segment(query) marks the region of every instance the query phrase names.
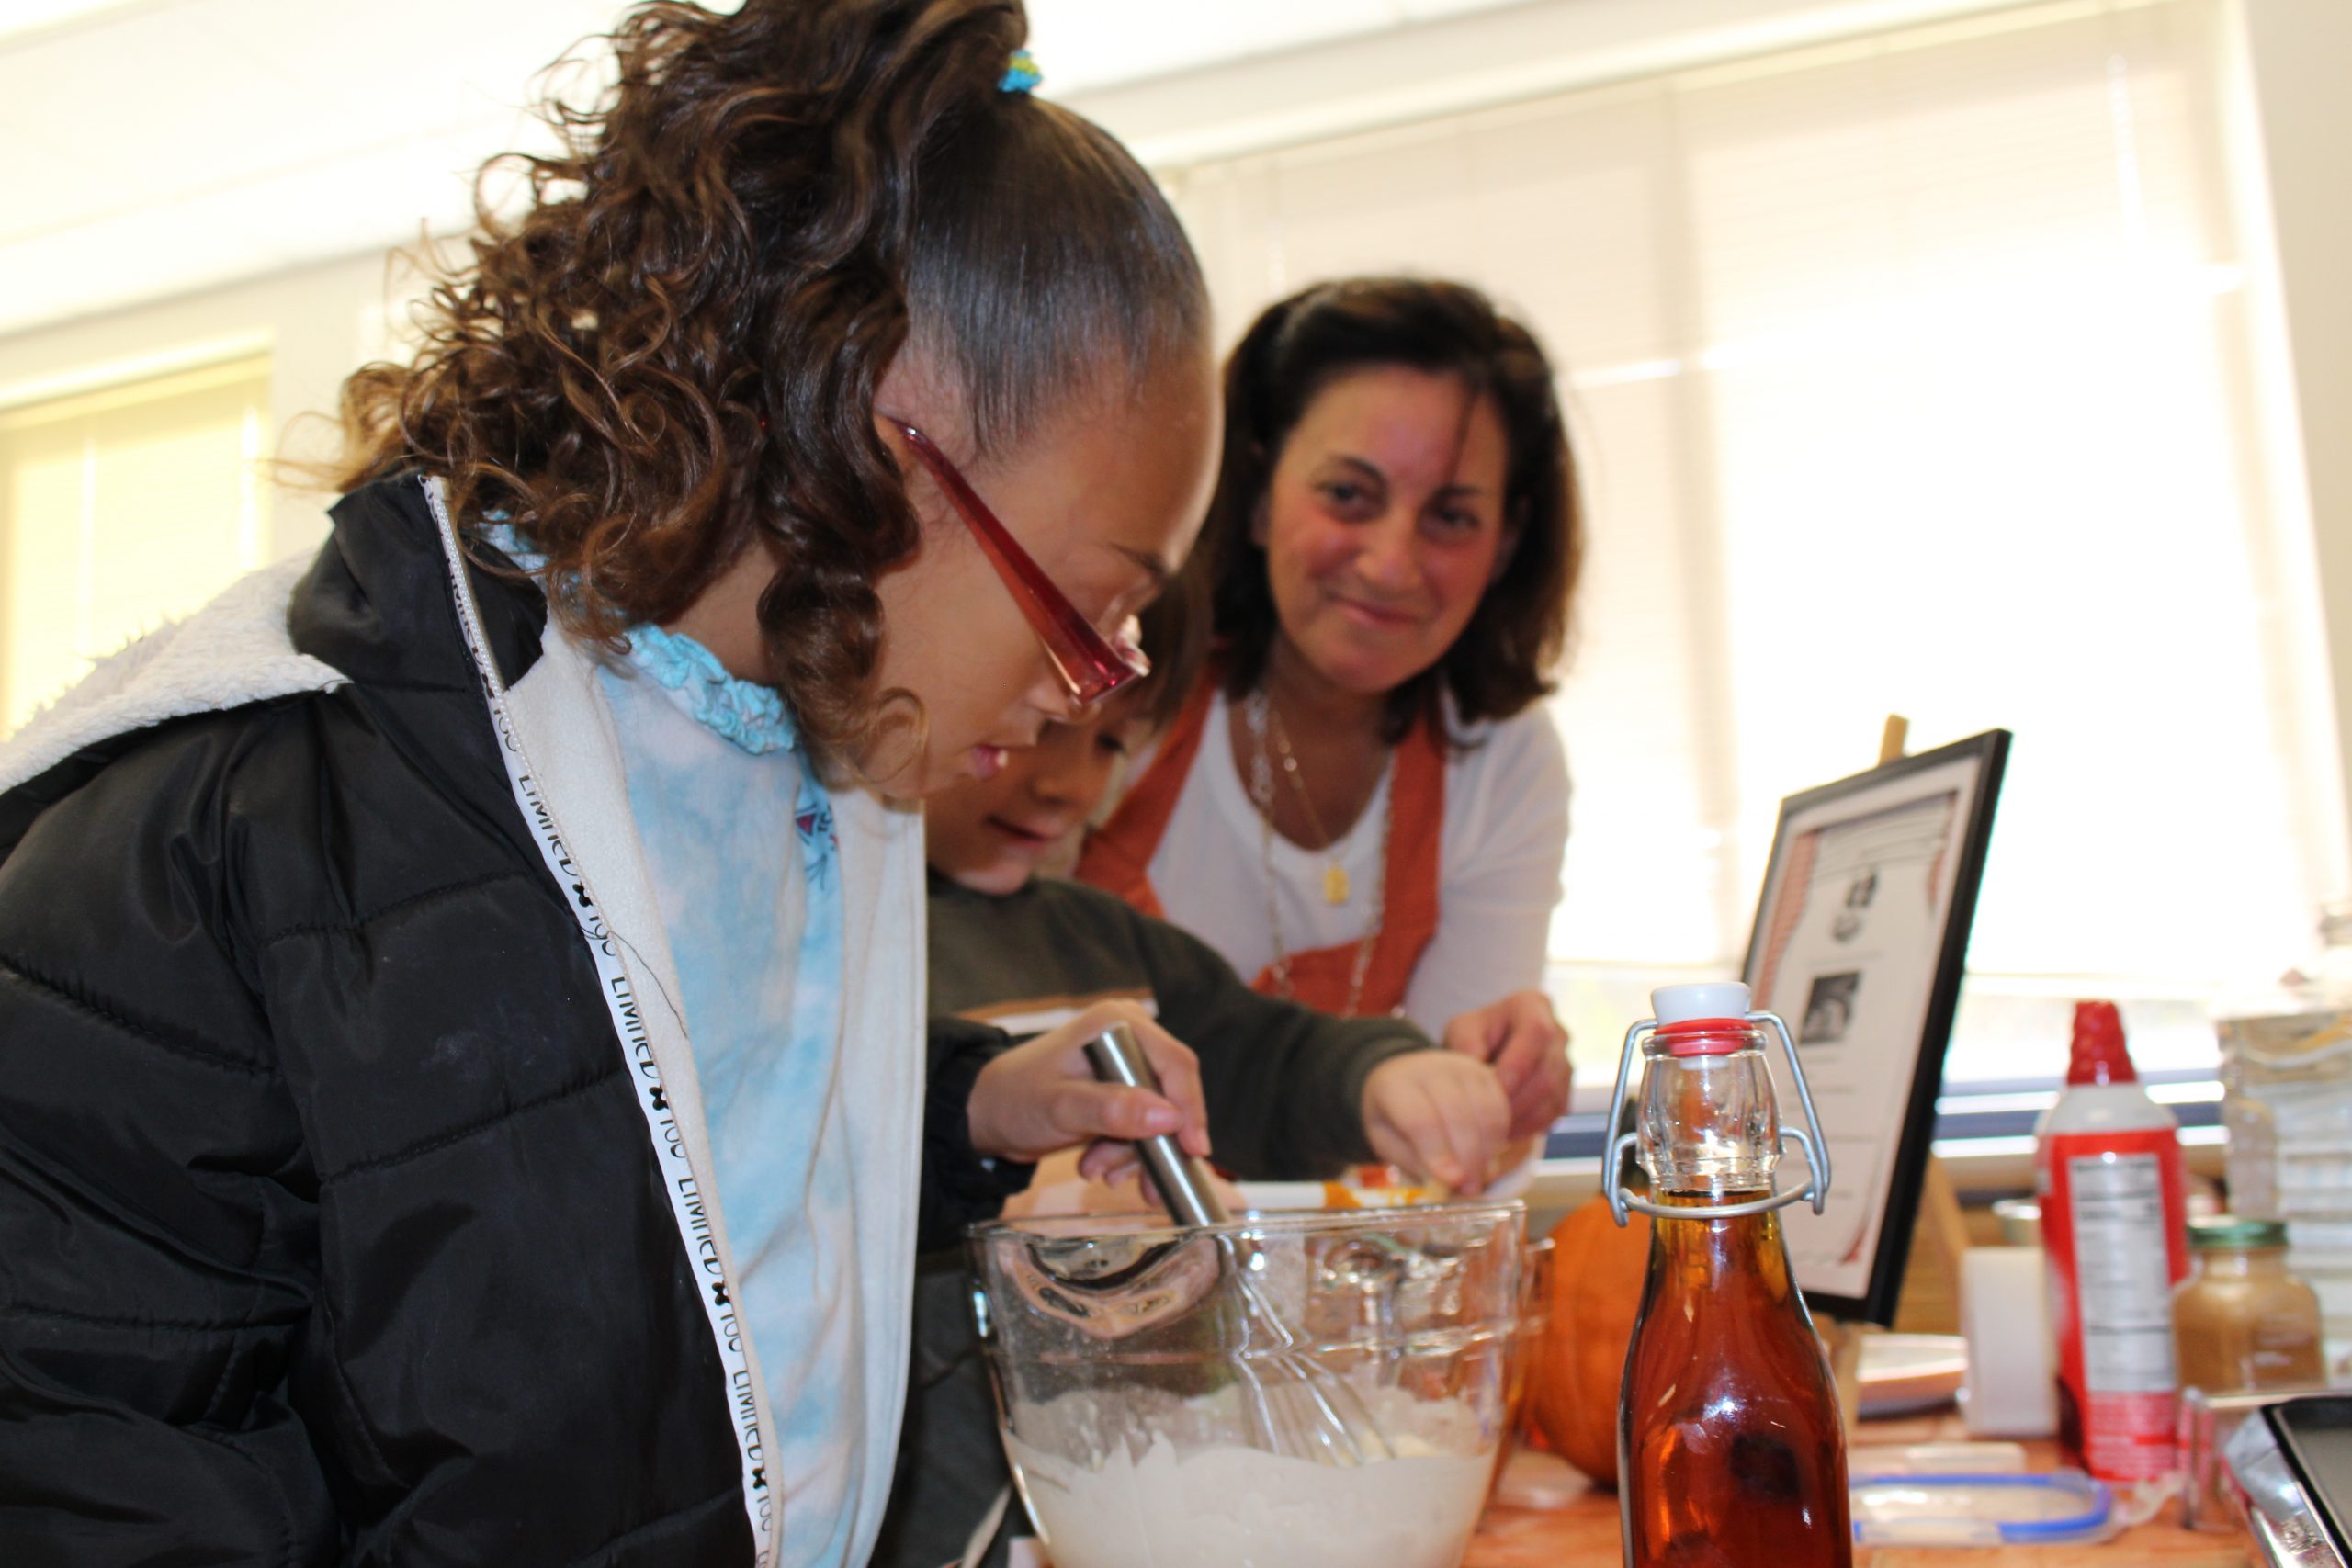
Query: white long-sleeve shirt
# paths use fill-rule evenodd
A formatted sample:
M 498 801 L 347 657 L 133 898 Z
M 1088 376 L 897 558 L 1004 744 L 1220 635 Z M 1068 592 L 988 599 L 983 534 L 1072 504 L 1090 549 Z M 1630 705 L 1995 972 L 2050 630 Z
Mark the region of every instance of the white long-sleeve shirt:
M 1434 1036 L 1459 1013 L 1544 983 L 1550 915 L 1559 900 L 1568 818 L 1569 783 L 1562 741 L 1547 710 L 1539 705 L 1507 721 L 1456 729 L 1468 743 L 1448 761 L 1440 854 L 1439 928 L 1418 964 L 1405 997 L 1404 1015 Z M 1211 944 L 1245 977 L 1258 975 L 1276 956 L 1269 908 L 1269 858 L 1284 948 L 1292 953 L 1357 942 L 1365 934 L 1382 870 L 1383 838 L 1431 831 L 1432 824 L 1400 821 L 1385 828 L 1393 766 L 1350 831 L 1329 850 L 1308 851 L 1273 834 L 1270 848 L 1232 751 L 1227 700 L 1216 695 L 1198 753 L 1149 865 L 1149 877 L 1169 919 Z M 1336 907 L 1324 898 L 1325 869 L 1336 860 L 1349 874 L 1350 898 Z

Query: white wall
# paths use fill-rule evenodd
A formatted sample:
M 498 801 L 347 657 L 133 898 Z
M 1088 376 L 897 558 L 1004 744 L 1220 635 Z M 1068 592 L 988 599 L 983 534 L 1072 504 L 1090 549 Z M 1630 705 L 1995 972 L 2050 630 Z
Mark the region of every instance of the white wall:
M 394 268 L 384 254 L 373 254 L 299 268 L 223 288 L 0 338 L 0 408 L 195 364 L 266 351 L 271 360 L 270 410 L 281 434 L 280 455 L 299 459 L 325 457 L 336 449 L 331 425 L 316 416 L 334 410 L 342 380 L 358 365 L 387 353 L 415 284 L 413 268 Z M 273 558 L 314 549 L 327 525 L 316 498 L 280 491 L 273 493 L 266 535 Z
M 1873 33 L 1909 24 L 2015 7 L 2040 0 L 1526 0 L 1519 5 L 1072 95 L 1067 101 L 1120 136 L 1148 165 L 1159 167 L 1800 46 Z
M 2008 0 L 1532 0 L 1400 30 L 1077 95 L 1069 101 L 1128 140 L 1147 161 L 1161 165 L 1931 18 L 1998 8 Z M 2252 248 L 2273 292 L 2276 405 L 2290 412 L 2274 460 L 2284 515 L 2311 518 L 2314 570 L 2327 635 L 2312 657 L 2333 673 L 2331 694 L 2314 701 L 2312 723 L 2334 726 L 2347 775 L 2352 775 L 2352 204 L 2344 200 L 2343 153 L 2352 147 L 2352 94 L 2343 90 L 2341 66 L 2352 58 L 2352 0 L 2235 0 Z M 415 283 L 374 254 L 308 266 L 174 299 L 0 337 L 0 406 L 177 362 L 266 348 L 273 355 L 272 412 L 282 427 L 304 412 L 332 410 L 342 377 L 385 349 Z M 308 498 L 279 496 L 269 533 L 277 555 L 312 547 L 323 523 Z M 299 453 L 328 450 L 324 431 L 313 425 Z

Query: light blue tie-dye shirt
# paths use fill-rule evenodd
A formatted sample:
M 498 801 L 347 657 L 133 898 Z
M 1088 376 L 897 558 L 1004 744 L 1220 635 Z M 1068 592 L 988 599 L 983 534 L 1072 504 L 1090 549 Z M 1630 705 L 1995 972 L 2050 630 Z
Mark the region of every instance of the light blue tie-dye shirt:
M 718 1193 L 739 1274 L 737 1291 L 779 1432 L 769 1451 L 781 1484 L 782 1568 L 845 1568 L 858 1505 L 866 1404 L 854 1298 L 856 1228 L 842 1087 L 842 894 L 831 799 L 800 753 L 789 713 L 773 690 L 734 679 L 701 644 L 658 627 L 633 628 L 625 662 L 606 661 L 598 672 L 617 731 L 631 809 L 667 931 L 701 1090 Z

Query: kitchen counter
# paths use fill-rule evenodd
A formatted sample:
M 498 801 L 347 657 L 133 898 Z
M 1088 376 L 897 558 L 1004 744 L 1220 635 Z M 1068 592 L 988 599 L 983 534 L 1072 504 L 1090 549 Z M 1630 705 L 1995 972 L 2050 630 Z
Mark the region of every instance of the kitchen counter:
M 1964 1550 L 1943 1548 L 1878 1548 L 1857 1551 L 1857 1568 L 2243 1568 L 2252 1561 L 2248 1543 L 2239 1536 L 2181 1529 L 2177 1524 L 2177 1507 L 2169 1506 L 2156 1519 L 2102 1544 Z M 1498 1506 L 1488 1510 L 1462 1568 L 1611 1568 L 1621 1561 L 1616 1495 L 1596 1487 L 1589 1489 L 1566 1507 L 1543 1512 Z M 1865 1441 L 1905 1443 L 1954 1439 L 1956 1423 L 1906 1421 L 1864 1424 Z M 2028 1442 L 2029 1468 L 2043 1472 L 2057 1466 L 2054 1444 Z

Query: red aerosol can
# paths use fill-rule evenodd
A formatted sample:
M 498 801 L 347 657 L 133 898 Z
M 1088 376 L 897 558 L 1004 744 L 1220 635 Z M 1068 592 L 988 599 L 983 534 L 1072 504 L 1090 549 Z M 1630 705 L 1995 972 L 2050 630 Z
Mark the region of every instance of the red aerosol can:
M 2171 1291 L 2187 1274 L 2185 1187 L 2177 1122 L 2139 1085 L 2114 1003 L 2085 1000 L 2076 1006 L 2066 1089 L 2038 1123 L 2037 1176 L 2057 1348 L 2060 1445 L 2069 1460 L 2103 1480 L 2130 1483 L 2161 1478 L 2175 1469 L 2176 1371 L 2171 1324 Z

